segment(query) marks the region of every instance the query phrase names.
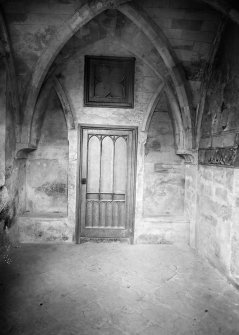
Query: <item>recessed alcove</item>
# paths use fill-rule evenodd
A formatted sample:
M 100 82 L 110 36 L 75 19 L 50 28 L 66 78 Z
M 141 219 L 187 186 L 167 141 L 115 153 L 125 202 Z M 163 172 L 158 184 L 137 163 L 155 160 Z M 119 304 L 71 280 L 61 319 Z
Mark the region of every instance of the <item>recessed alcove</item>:
M 148 127 L 147 138 L 145 145 L 144 172 L 143 218 L 145 233 L 139 236 L 139 241 L 147 243 L 151 240 L 155 243 L 183 243 L 187 244 L 189 239 L 189 227 L 188 222 L 185 217 L 185 162 L 183 158 L 176 154 L 177 150 L 174 133 L 172 118 L 170 108 L 164 93 L 162 93 L 153 113 Z

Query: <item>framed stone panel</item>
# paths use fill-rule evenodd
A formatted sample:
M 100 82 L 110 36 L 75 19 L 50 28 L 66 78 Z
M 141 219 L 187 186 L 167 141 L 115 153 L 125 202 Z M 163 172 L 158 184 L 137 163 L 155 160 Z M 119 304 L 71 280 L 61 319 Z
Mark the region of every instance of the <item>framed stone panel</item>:
M 132 108 L 134 107 L 134 82 L 135 62 L 135 58 L 131 57 L 117 57 L 95 56 L 85 56 L 85 66 L 84 89 L 84 106 L 107 107 Z

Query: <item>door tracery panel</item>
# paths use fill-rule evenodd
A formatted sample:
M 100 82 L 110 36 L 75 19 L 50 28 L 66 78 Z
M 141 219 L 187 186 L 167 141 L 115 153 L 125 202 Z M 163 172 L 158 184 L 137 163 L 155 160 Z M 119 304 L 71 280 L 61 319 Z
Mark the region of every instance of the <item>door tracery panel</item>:
M 134 172 L 135 140 L 135 132 L 131 130 L 111 129 L 87 129 L 82 130 L 82 156 L 81 179 L 83 183 L 81 186 L 81 216 L 80 233 L 81 237 L 88 237 L 99 238 L 103 237 L 114 238 L 129 237 L 132 232 L 132 219 Z

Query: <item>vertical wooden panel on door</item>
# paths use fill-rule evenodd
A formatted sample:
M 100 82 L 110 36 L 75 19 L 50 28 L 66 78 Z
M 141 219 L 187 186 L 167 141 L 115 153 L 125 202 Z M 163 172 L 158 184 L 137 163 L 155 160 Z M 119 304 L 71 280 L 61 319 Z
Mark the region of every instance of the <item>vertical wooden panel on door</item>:
M 134 211 L 135 174 L 136 160 L 136 139 L 137 133 L 135 128 L 103 127 L 98 127 L 80 126 L 80 149 L 81 153 L 80 157 L 79 190 L 79 219 L 77 233 L 77 240 L 106 238 L 111 239 L 133 239 Z

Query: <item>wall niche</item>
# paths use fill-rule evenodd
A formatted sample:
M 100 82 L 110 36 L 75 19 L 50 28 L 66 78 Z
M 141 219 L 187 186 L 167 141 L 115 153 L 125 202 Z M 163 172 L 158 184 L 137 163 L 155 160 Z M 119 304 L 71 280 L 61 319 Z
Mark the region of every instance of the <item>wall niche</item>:
M 55 92 L 53 91 L 50 96 L 44 119 L 42 126 L 40 139 L 38 144 L 38 148 L 29 155 L 26 164 L 26 213 L 33 215 L 46 215 L 50 214 L 66 216 L 67 214 L 67 188 L 68 156 L 68 143 L 67 128 L 65 119 L 60 102 Z
M 161 101 L 156 108 L 153 114 L 149 127 L 147 141 L 145 145 L 145 158 L 144 181 L 144 201 L 143 206 L 145 218 L 161 216 L 184 216 L 184 201 L 185 181 L 184 160 L 177 155 L 176 156 L 174 136 L 171 118 L 166 105 L 164 107 Z

